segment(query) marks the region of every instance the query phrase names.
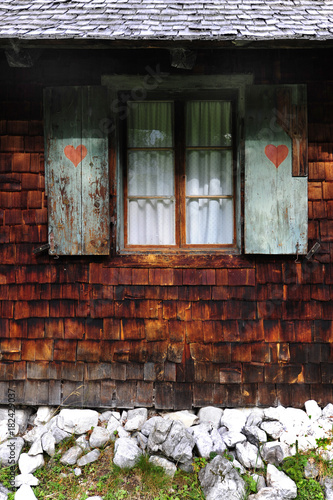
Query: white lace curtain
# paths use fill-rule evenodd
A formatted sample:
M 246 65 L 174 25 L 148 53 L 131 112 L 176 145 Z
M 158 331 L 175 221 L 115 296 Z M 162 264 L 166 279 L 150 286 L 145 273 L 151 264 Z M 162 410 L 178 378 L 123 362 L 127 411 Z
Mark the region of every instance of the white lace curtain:
M 175 189 L 173 129 L 173 102 L 147 102 L 133 103 L 130 109 L 128 124 L 128 168 L 127 172 L 128 202 L 128 245 L 175 245 Z M 191 101 L 186 104 L 186 244 L 230 244 L 233 240 L 233 198 L 219 198 L 219 196 L 232 196 L 233 190 L 231 140 L 231 116 L 230 103 L 221 101 Z

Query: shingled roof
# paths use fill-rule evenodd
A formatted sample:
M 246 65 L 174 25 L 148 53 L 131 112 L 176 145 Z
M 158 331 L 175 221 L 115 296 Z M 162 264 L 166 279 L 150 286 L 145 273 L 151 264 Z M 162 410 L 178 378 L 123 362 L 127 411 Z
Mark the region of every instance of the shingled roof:
M 333 0 L 56 0 L 0 0 L 0 38 L 33 40 L 52 39 L 69 39 L 148 40 L 243 40 L 306 39 L 324 40 L 333 38 Z

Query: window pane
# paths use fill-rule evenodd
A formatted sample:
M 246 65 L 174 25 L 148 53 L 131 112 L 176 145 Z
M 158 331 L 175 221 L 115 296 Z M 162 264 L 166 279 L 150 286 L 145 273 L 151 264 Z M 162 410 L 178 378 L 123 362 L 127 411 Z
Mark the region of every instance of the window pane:
M 186 234 L 187 244 L 233 244 L 233 199 L 227 199 L 211 200 L 203 199 L 188 199 L 186 213 L 187 221 Z
M 131 245 L 175 245 L 174 232 L 175 234 L 174 200 L 155 200 L 130 200 L 128 214 L 128 243 Z
M 233 195 L 233 190 L 232 159 L 232 155 L 231 151 L 204 151 L 191 150 L 187 151 L 186 172 L 186 195 Z
M 232 145 L 231 128 L 231 103 L 220 101 L 193 101 L 186 104 L 186 146 L 224 146 L 228 147 Z
M 128 108 L 129 112 L 128 119 L 128 147 L 151 147 L 155 148 L 162 147 L 172 147 L 173 143 L 172 124 L 172 102 L 128 102 Z
M 174 163 L 172 151 L 133 151 L 128 153 L 128 195 L 134 195 L 165 196 L 174 194 Z

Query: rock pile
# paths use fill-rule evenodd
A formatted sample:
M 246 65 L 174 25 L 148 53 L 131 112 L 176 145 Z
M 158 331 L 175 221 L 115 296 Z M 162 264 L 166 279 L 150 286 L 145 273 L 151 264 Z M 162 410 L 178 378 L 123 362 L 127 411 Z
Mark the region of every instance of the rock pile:
M 178 468 L 192 472 L 194 456 L 206 458 L 216 455 L 199 473 L 199 480 L 207 500 L 238 500 L 245 497 L 245 483 L 242 476 L 248 468 L 257 484 L 258 493 L 249 496 L 249 500 L 279 500 L 297 498 L 297 485 L 285 474 L 277 468 L 284 458 L 296 454 L 296 440 L 300 451 L 316 447 L 316 440 L 331 436 L 333 417 L 333 405 L 329 404 L 322 410 L 315 401 L 306 401 L 304 410 L 280 407 L 268 408 L 221 409 L 214 407 L 204 407 L 196 414 L 187 410 L 148 417 L 148 411 L 145 407 L 121 412 L 109 410 L 102 413 L 87 409 L 63 409 L 55 416 L 51 407 L 40 407 L 34 415 L 31 408 L 15 409 L 15 423 L 8 424 L 8 412 L 6 408 L 0 408 L 0 463 L 3 468 L 17 462 L 21 473 L 12 480 L 17 489 L 14 500 L 32 500 L 36 498 L 31 487 L 39 484 L 33 473 L 44 464 L 44 455 L 54 456 L 56 444 L 71 436 L 76 436 L 75 444 L 64 453 L 60 460 L 64 464 L 71 465 L 75 474 L 80 476 L 82 467 L 99 459 L 101 449 L 110 441 L 115 441 L 114 463 L 123 468 L 133 467 L 143 453 L 148 453 L 152 462 L 162 467 L 172 477 Z M 333 498 L 333 482 L 328 479 L 324 484 L 326 499 Z M 333 460 L 333 447 L 328 446 L 322 451 L 324 459 Z M 317 478 L 318 472 L 310 463 L 306 470 L 307 477 Z M 0 500 L 8 499 L 8 491 L 0 485 Z M 27 453 L 20 453 L 25 443 L 31 446 Z M 233 457 L 233 461 L 227 460 L 225 452 Z M 89 497 L 96 500 L 101 497 Z

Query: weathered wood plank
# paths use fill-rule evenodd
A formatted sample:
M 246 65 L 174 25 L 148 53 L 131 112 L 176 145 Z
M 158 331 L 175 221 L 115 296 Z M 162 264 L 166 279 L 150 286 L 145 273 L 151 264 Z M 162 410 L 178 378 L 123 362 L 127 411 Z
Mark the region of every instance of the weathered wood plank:
M 48 204 L 49 241 L 51 246 L 50 253 L 62 255 L 72 255 L 80 253 L 81 245 L 81 221 L 82 217 L 80 188 L 81 184 L 81 164 L 75 165 L 65 156 L 65 148 L 70 145 L 75 148 L 81 144 L 81 94 L 77 87 L 66 88 L 60 87 L 45 90 L 45 99 L 44 103 L 46 136 L 46 169 Z
M 245 252 L 249 254 L 305 254 L 307 250 L 307 177 L 292 177 L 292 156 L 305 154 L 299 151 L 294 153 L 293 141 L 284 128 L 290 129 L 296 118 L 288 111 L 290 107 L 287 98 L 283 99 L 284 107 L 280 105 L 280 112 L 277 108 L 277 91 L 281 92 L 281 86 L 250 86 L 247 92 L 246 132 L 245 151 Z M 303 93 L 299 91 L 299 86 L 290 85 L 286 88 L 291 92 L 291 101 L 303 98 Z M 283 129 L 279 123 L 282 115 L 286 116 Z M 276 119 L 279 114 L 280 120 Z
M 105 87 L 86 87 L 82 89 L 82 141 L 85 145 L 87 149 L 87 155 L 82 162 L 82 243 L 82 253 L 104 255 L 109 253 L 110 232 L 109 209 L 109 180 L 108 157 L 108 144 L 106 132 L 103 126 L 106 116 L 106 112 L 107 92 Z
M 67 255 L 103 255 L 109 253 L 109 200 L 108 153 L 107 136 L 102 124 L 106 114 L 106 89 L 99 87 L 59 87 L 45 89 L 44 96 L 46 167 L 46 182 L 48 201 L 48 213 L 50 254 Z

